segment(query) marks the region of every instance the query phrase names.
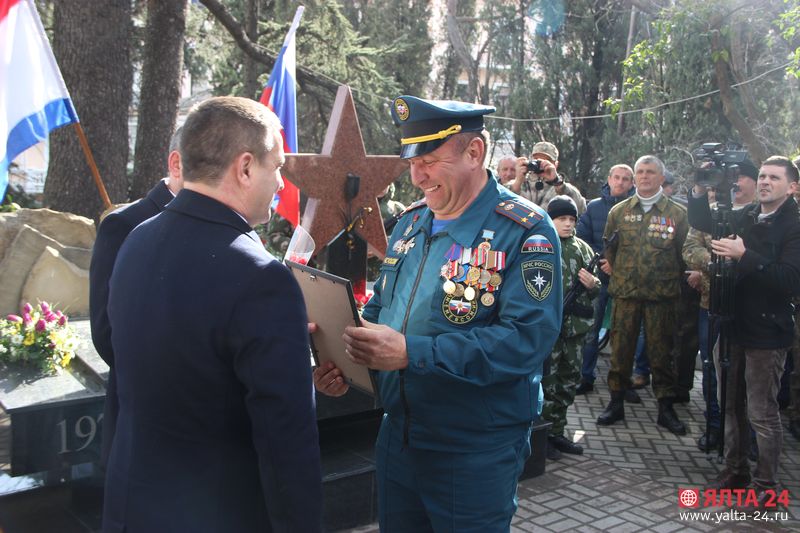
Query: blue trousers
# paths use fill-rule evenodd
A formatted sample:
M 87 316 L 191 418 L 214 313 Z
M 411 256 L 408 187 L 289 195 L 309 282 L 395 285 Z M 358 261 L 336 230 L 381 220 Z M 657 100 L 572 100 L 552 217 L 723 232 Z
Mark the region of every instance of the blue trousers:
M 517 507 L 516 490 L 519 476 L 530 453 L 530 429 L 521 428 L 519 438 L 495 449 L 476 452 L 461 453 L 422 449 L 409 446 L 403 448 L 401 427 L 385 415 L 379 433 L 376 448 L 376 465 L 378 488 L 379 524 L 382 533 L 467 532 L 483 533 L 508 532 Z
M 598 296 L 594 301 L 594 321 L 591 329 L 587 332 L 583 349 L 583 354 L 581 370 L 581 381 L 587 383 L 594 383 L 596 376 L 596 367 L 598 355 L 599 334 L 609 299 L 607 285 L 602 285 Z

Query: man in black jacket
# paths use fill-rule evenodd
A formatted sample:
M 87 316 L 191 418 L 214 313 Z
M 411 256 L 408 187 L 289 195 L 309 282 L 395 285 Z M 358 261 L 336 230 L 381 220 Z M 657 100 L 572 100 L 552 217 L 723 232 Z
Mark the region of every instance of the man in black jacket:
M 90 323 L 93 343 L 99 355 L 109 366 L 102 431 L 101 465 L 106 466 L 114 435 L 118 410 L 118 401 L 116 387 L 116 371 L 114 365 L 114 356 L 111 344 L 111 329 L 107 310 L 110 280 L 119 249 L 126 238 L 133 229 L 142 222 L 160 213 L 182 188 L 181 163 L 178 147 L 180 140 L 180 128 L 173 133 L 170 141 L 168 160 L 168 176 L 158 181 L 145 197 L 117 209 L 107 215 L 100 224 L 94 244 L 90 267 Z
M 279 171 L 284 162 L 280 122 L 272 111 L 251 99 L 216 96 L 193 108 L 183 127 L 180 149 L 184 188 L 162 213 L 137 226 L 123 242 L 111 276 L 108 308 L 118 387 L 119 413 L 106 475 L 103 521 L 103 532 L 317 532 L 322 530 L 322 492 L 319 444 L 308 346 L 308 319 L 300 288 L 288 269 L 267 253 L 253 227 L 269 220 L 272 198 L 284 185 Z
M 735 299 L 725 417 L 725 468 L 708 488 L 721 489 L 746 488 L 751 478 L 747 457 L 750 440 L 747 418 L 757 434 L 758 457 L 753 479 L 759 503 L 763 503 L 768 496 L 767 490 L 775 490 L 782 434 L 777 398 L 787 350 L 793 340 L 793 308 L 790 296 L 800 293 L 800 218 L 797 204 L 792 196 L 798 185 L 798 169 L 788 158 L 773 155 L 763 162 L 758 176 L 757 203 L 734 213 L 734 236 L 711 241 L 714 254 L 736 260 Z M 700 231 L 711 232 L 711 217 L 705 193 L 698 197 L 696 189 L 689 201 L 689 223 Z

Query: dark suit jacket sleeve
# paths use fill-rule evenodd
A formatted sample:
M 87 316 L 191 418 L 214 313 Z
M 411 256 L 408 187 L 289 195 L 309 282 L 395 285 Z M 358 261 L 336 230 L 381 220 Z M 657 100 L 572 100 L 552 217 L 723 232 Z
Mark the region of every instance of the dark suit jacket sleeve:
M 109 283 L 117 255 L 121 246 L 133 227 L 129 221 L 120 213 L 111 213 L 103 220 L 99 227 L 92 254 L 90 266 L 90 318 L 92 339 L 97 352 L 108 365 L 113 366 L 113 351 L 111 343 L 111 328 L 107 311 L 109 292 Z
M 576 233 L 577 236 L 591 246 L 595 252 L 599 252 L 602 248 L 602 246 L 596 246 L 594 242 L 594 233 L 593 222 L 590 215 L 591 211 L 588 209 L 580 216 L 577 224 Z
M 775 260 L 771 260 L 751 248 L 746 248 L 744 255 L 740 259 L 737 266 L 737 276 L 739 281 L 746 277 L 748 283 L 754 283 L 780 293 L 795 295 L 800 294 L 800 227 L 796 226 L 786 232 L 785 238 L 780 244 L 780 250 L 778 256 Z
M 691 189 L 687 195 L 688 206 L 687 211 L 689 225 L 698 230 L 707 233 L 712 233 L 712 226 L 713 224 L 710 207 L 708 201 L 708 196 L 705 194 L 699 197 L 695 197 Z
M 267 506 L 274 531 L 295 531 L 312 532 L 321 530 L 322 498 L 320 457 L 308 341 L 307 318 L 302 295 L 295 280 L 283 265 L 275 261 L 263 268 L 251 285 L 244 300 L 236 304 L 231 325 L 235 372 L 246 389 L 246 403 L 252 426 L 254 445 L 258 455 L 260 474 Z

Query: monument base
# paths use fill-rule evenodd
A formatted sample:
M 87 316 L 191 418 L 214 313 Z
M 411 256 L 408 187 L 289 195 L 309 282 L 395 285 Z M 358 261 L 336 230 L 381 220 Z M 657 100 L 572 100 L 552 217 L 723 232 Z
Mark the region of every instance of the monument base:
M 522 474 L 519 480 L 523 480 L 536 477 L 544 474 L 545 470 L 547 444 L 547 438 L 549 430 L 552 424 L 549 422 L 544 422 L 540 420 L 533 425 L 530 439 L 531 449 L 531 455 L 526 463 Z

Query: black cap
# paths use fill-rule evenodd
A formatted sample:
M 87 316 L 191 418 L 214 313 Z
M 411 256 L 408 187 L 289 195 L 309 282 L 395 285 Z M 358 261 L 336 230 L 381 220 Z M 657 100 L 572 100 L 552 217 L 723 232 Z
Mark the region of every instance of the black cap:
M 392 116 L 395 124 L 401 128 L 401 148 L 400 157 L 404 159 L 412 158 L 431 152 L 440 146 L 456 133 L 484 130 L 483 116 L 495 111 L 496 107 L 453 101 L 424 100 L 413 96 L 404 95 L 395 99 L 392 106 Z
M 739 171 L 739 175 L 748 177 L 756 181 L 758 180 L 759 170 L 755 165 L 750 159 L 744 159 L 742 162 L 738 163 Z
M 557 218 L 560 216 L 568 215 L 577 219 L 578 213 L 576 205 L 574 201 L 571 197 L 564 195 L 558 195 L 551 199 L 547 207 L 548 215 L 553 219 Z

